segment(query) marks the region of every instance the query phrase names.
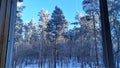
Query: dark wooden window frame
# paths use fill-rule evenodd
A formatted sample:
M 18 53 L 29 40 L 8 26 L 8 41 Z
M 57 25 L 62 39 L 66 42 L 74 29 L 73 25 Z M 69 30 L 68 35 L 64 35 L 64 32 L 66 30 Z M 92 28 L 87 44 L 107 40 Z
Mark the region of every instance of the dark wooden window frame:
M 0 1 L 0 9 L 1 7 L 1 0 Z
M 101 24 L 102 36 L 103 42 L 102 40 L 103 48 L 103 57 L 104 61 L 103 59 L 105 66 L 105 68 L 117 68 L 115 66 L 113 52 L 113 50 L 112 47 L 113 49 L 112 44 L 111 36 L 110 27 L 109 18 L 108 11 L 107 0 L 99 0 L 100 4 L 100 10 L 101 20 Z
M 11 24 L 12 26 L 13 22 L 16 22 L 14 21 L 15 17 L 14 19 L 15 15 L 13 14 L 17 13 L 13 11 L 16 11 L 16 7 L 15 9 L 16 4 L 16 0 L 0 0 L 1 1 L 0 16 L 0 68 L 7 68 L 6 65 L 7 53 L 7 49 L 10 45 L 11 46 L 10 44 L 8 47 L 8 42 L 10 42 L 10 40 L 8 40 L 9 36 L 9 32 L 10 28 L 9 28 Z

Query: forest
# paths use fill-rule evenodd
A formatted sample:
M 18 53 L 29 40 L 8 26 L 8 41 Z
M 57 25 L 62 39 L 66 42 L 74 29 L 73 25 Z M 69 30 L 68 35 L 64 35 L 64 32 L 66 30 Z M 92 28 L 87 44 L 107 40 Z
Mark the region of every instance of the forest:
M 28 66 L 32 64 L 37 66 L 37 68 L 104 68 L 103 51 L 102 45 L 101 26 L 100 16 L 99 1 L 97 0 L 83 0 L 82 4 L 83 8 L 83 9 L 86 14 L 84 15 L 79 12 L 76 13 L 75 18 L 76 22 L 70 22 L 68 19 L 67 21 L 63 11 L 60 7 L 61 6 L 55 6 L 55 7 L 52 13 L 51 13 L 46 9 L 41 9 L 41 10 L 38 14 L 39 18 L 38 23 L 38 25 L 34 24 L 36 23 L 34 19 L 30 19 L 32 20 L 27 23 L 24 23 L 22 19 L 22 11 L 24 11 L 25 6 L 17 6 L 16 19 L 15 27 L 14 32 L 15 30 L 14 37 L 14 45 L 12 61 L 12 67 L 15 68 L 22 68 Z M 108 0 L 109 19 L 111 30 L 111 36 L 113 47 L 115 61 L 117 68 L 120 68 L 120 20 L 120 7 L 119 9 L 120 4 L 120 0 Z M 74 28 L 70 29 L 69 28 L 70 25 L 74 26 Z M 35 68 L 33 67 L 28 67 L 31 68 Z

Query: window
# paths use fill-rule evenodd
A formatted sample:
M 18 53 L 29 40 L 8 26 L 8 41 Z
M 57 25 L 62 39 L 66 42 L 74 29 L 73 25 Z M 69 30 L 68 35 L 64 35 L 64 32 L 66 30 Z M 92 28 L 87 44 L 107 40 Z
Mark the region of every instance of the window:
M 101 30 L 99 16 L 99 2 L 97 1 L 85 1 L 87 0 L 79 1 L 78 0 L 70 1 L 67 5 L 65 4 L 69 2 L 63 0 L 59 1 L 55 0 L 53 1 L 45 1 L 41 2 L 37 1 L 37 2 L 29 1 L 17 2 L 16 22 L 14 30 L 15 30 L 14 34 L 13 53 L 11 65 L 13 68 L 20 67 L 28 67 L 32 68 L 33 67 L 48 68 L 53 67 L 51 68 L 68 67 L 103 67 L 104 65 L 102 60 L 100 59 L 103 59 L 102 44 Z
M 12 5 L 10 5 L 11 2 L 7 2 L 7 0 L 5 0 L 5 2 L 7 6 L 5 9 L 6 13 L 3 14 L 10 15 L 10 10 L 12 15 L 3 17 L 4 20 L 3 20 L 0 24 L 4 22 L 5 20 L 5 26 L 0 28 L 0 29 L 4 29 L 4 27 L 7 27 L 4 31 L 4 38 L 3 36 L 5 42 L 0 43 L 2 46 L 1 50 L 2 56 L 0 56 L 1 57 L 5 59 L 5 49 L 7 48 L 6 68 L 23 68 L 27 67 L 34 68 L 32 67 L 38 68 L 36 67 L 46 68 L 69 67 L 98 67 L 110 67 L 114 68 L 114 63 L 112 55 L 112 50 L 108 47 L 111 47 L 111 41 L 110 37 L 114 38 L 113 40 L 112 38 L 113 45 L 115 45 L 116 47 L 114 40 L 116 39 L 113 34 L 114 34 L 114 31 L 111 31 L 111 37 L 110 35 L 109 28 L 107 27 L 103 27 L 108 23 L 104 23 L 109 19 L 107 19 L 108 15 L 103 14 L 107 12 L 107 7 L 104 5 L 106 5 L 105 1 L 100 0 L 100 9 L 99 8 L 99 1 L 86 0 L 80 1 L 82 2 L 77 2 L 77 0 L 74 0 L 74 5 L 72 1 L 69 2 L 69 4 L 65 5 L 67 1 L 66 2 L 61 0 L 61 2 L 57 1 L 56 3 L 54 0 L 55 4 L 55 5 L 52 4 L 44 1 L 42 4 L 43 4 L 42 9 L 40 5 L 39 8 L 40 11 L 35 12 L 36 9 L 38 8 L 39 2 L 34 4 L 32 0 L 32 5 L 28 6 L 31 3 L 29 1 L 25 1 L 21 2 L 21 1 L 16 2 L 15 0 L 13 2 L 12 0 Z M 9 30 L 8 47 L 6 47 L 7 39 L 8 28 L 11 28 Z M 4 60 L 0 62 L 4 64 L 0 67 L 4 67 L 5 63 Z M 117 53 L 115 56 L 116 60 L 120 59 L 116 55 L 120 55 Z M 119 61 L 117 61 L 115 65 L 119 66 Z M 103 63 L 102 59 L 104 55 L 104 59 L 105 63 Z M 8 25 L 9 23 L 8 19 L 10 19 L 10 27 Z M 101 27 L 103 32 L 101 37 Z M 44 4 L 48 3 L 50 4 L 49 6 Z M 76 10 L 81 11 L 77 13 L 76 14 Z M 115 51 L 113 47 L 113 50 L 115 53 L 119 50 Z M 99 10 L 100 11 L 101 9 L 101 13 L 103 12 L 104 13 L 100 14 Z M 104 6 L 106 9 L 103 9 L 103 4 Z M 32 7 L 36 5 L 38 6 L 36 7 Z M 28 10 L 27 7 L 31 7 Z M 11 11 L 8 7 L 10 8 L 11 6 Z M 102 20 L 102 26 L 101 24 L 100 26 L 101 22 Z M 17 6 L 14 5 L 17 3 Z M 3 13 L 1 12 L 0 12 L 1 15 Z M 99 17 L 100 17 L 101 14 L 101 20 Z M 67 8 L 65 7 L 68 6 Z M 37 16 L 38 13 L 38 18 Z M 9 18 L 6 17 L 11 17 Z M 27 21 L 24 20 L 29 20 Z M 113 61 L 111 62 L 108 61 Z

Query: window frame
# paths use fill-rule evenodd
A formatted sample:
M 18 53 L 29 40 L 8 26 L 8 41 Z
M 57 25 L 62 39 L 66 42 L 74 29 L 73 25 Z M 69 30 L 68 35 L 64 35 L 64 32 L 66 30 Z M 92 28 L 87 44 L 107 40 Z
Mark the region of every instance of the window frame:
M 12 14 L 13 9 L 12 11 L 13 4 L 15 8 L 14 2 L 17 0 L 1 0 L 1 4 L 0 13 L 0 68 L 5 68 L 6 62 L 7 52 L 8 42 L 11 40 L 8 40 L 9 36 L 9 29 L 11 22 L 13 20 L 12 17 L 13 12 Z
M 106 68 L 116 68 L 115 65 L 113 51 L 112 47 L 113 49 L 111 37 L 110 27 L 109 18 L 108 11 L 108 7 L 107 0 L 99 0 L 100 5 L 100 9 L 101 21 L 101 26 L 102 38 L 103 52 L 103 59 L 105 67 Z
M 11 68 L 10 65 L 11 65 L 10 63 L 12 59 L 10 61 L 11 56 L 10 58 L 8 55 L 12 56 L 12 51 L 13 41 L 12 41 L 14 38 L 14 36 L 13 37 L 10 35 L 14 35 L 14 29 L 13 27 L 15 22 L 16 10 L 16 8 L 17 0 L 1 0 L 0 3 L 1 1 L 0 10 L 0 68 Z M 108 13 L 107 0 L 99 0 L 100 4 L 101 21 L 102 28 L 100 29 L 102 29 L 103 47 L 103 52 L 105 64 L 105 68 L 115 68 L 114 59 L 112 49 L 111 37 L 110 28 L 108 16 Z M 18 0 L 20 1 L 22 0 Z
M 12 62 L 11 64 L 12 60 L 12 56 L 13 50 L 14 36 L 14 29 L 16 20 L 16 16 L 17 4 L 17 0 L 12 0 L 11 11 L 10 21 L 9 30 L 9 34 L 8 38 L 9 42 L 8 40 L 7 50 L 6 63 L 6 68 L 12 68 Z

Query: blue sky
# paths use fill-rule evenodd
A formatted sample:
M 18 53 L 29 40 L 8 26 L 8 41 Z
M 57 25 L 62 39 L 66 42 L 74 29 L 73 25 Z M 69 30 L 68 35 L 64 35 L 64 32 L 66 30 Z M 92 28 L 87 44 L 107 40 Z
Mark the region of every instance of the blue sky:
M 56 5 L 61 8 L 67 20 L 67 21 L 74 22 L 75 20 L 75 18 L 74 18 L 76 14 L 77 10 L 78 11 L 82 13 L 84 13 L 83 9 L 82 8 L 82 1 L 84 0 L 24 0 L 23 4 L 25 4 L 23 5 L 27 7 L 23 10 L 23 14 L 22 18 L 24 22 L 29 21 L 34 18 L 36 23 L 38 23 L 39 17 L 36 15 L 38 15 L 38 11 L 39 13 L 42 8 L 43 8 L 47 10 L 51 13 L 52 13 L 55 8 Z

